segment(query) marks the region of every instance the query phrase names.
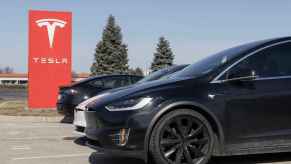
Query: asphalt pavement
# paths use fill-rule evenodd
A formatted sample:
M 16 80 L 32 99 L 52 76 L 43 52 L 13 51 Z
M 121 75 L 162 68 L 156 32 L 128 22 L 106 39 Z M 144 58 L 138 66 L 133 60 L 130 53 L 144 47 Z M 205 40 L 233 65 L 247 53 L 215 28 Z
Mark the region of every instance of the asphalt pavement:
M 82 140 L 78 135 L 73 133 L 73 129 L 72 125 L 58 123 L 61 118 L 30 117 L 0 116 L 0 163 L 5 164 L 79 164 L 145 164 L 142 160 L 127 158 L 119 158 L 97 152 L 87 147 L 82 145 Z M 282 154 L 246 156 L 230 157 L 214 158 L 210 164 L 251 164 L 268 163 L 287 164 L 291 164 L 291 153 L 280 153 Z
M 27 90 L 25 89 L 16 89 L 4 88 L 0 88 L 0 101 L 1 99 L 6 100 L 26 100 L 27 98 Z

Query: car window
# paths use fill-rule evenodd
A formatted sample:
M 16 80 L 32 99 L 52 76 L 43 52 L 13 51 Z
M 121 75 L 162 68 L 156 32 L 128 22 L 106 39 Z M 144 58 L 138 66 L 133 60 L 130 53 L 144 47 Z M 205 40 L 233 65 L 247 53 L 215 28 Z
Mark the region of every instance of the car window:
M 268 48 L 249 57 L 245 59 L 229 71 L 228 74 L 235 74 L 240 71 L 244 69 L 249 69 L 255 72 L 258 77 L 263 78 L 272 77 L 287 76 L 291 76 L 291 43 L 286 43 L 280 45 Z
M 98 80 L 93 80 L 89 82 L 89 86 L 90 85 L 94 87 L 102 88 L 103 86 L 103 81 L 100 79 L 96 79 Z
M 160 77 L 167 73 L 168 68 L 163 68 L 163 69 L 156 71 L 150 74 L 139 81 L 138 82 L 138 83 L 142 83 L 155 80 L 159 79 Z
M 141 80 L 141 77 L 133 76 L 131 78 L 131 82 L 134 83 L 135 83 Z
M 126 76 L 118 76 L 114 77 L 108 77 L 103 79 L 104 87 L 107 88 L 115 88 L 125 86 L 130 84 L 129 78 Z

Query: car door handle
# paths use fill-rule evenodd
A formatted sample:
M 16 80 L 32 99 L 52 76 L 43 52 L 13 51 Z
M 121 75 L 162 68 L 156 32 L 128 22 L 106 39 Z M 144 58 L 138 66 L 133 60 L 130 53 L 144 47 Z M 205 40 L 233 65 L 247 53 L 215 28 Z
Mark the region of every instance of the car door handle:
M 214 99 L 218 96 L 221 96 L 225 94 L 217 93 L 209 93 L 208 96 L 210 99 Z

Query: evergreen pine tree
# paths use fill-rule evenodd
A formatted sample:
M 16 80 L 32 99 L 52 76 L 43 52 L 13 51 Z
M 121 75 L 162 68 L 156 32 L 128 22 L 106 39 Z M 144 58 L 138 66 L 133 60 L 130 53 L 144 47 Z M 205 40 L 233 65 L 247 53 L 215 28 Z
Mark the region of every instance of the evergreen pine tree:
M 170 47 L 170 43 L 164 37 L 160 37 L 159 39 L 159 43 L 157 45 L 156 52 L 154 53 L 154 57 L 153 61 L 151 65 L 151 68 L 152 72 L 156 71 L 163 68 L 173 65 L 174 55 Z
M 106 26 L 104 29 L 102 36 L 102 39 L 96 46 L 94 57 L 94 61 L 92 65 L 90 70 L 92 75 L 111 74 L 120 74 L 127 73 L 128 71 L 128 64 L 127 47 L 128 46 L 123 43 L 122 44 L 122 39 L 121 28 L 116 24 L 115 19 L 112 15 L 110 15 Z

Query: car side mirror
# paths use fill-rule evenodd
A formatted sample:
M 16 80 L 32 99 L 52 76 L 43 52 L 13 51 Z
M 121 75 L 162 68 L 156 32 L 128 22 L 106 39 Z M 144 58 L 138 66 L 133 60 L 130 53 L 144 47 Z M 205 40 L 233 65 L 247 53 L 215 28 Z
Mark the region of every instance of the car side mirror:
M 254 70 L 248 69 L 241 69 L 240 71 L 233 73 L 228 73 L 226 78 L 225 82 L 243 81 L 248 81 L 255 80 L 257 77 L 256 72 Z

